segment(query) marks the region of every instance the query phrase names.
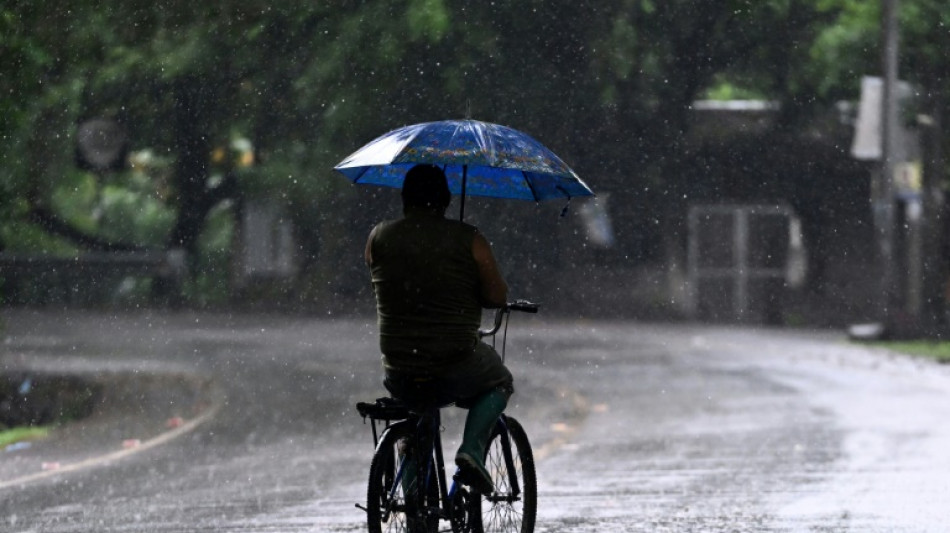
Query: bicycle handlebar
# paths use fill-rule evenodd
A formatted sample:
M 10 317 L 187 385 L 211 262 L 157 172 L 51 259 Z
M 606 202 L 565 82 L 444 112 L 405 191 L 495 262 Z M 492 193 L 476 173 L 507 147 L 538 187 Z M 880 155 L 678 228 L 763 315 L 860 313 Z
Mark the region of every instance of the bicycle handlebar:
M 530 313 L 538 313 L 540 305 L 535 303 L 530 302 L 526 300 L 517 300 L 517 301 L 509 303 L 505 306 L 510 310 L 512 310 Z
M 484 337 L 491 336 L 497 333 L 501 326 L 504 316 L 511 311 L 517 311 L 529 313 L 538 313 L 540 305 L 526 300 L 519 300 L 507 303 L 503 306 L 497 309 L 495 315 L 493 324 L 491 328 L 478 331 L 480 337 Z

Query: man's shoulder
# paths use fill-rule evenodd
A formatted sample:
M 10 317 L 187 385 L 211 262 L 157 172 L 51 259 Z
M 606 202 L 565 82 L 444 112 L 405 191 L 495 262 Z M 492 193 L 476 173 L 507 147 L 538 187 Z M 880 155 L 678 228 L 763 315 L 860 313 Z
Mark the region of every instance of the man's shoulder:
M 454 219 L 444 218 L 444 223 L 461 231 L 469 232 L 473 233 L 477 233 L 478 231 L 477 227 L 468 223 Z
M 388 220 L 384 220 L 377 223 L 374 227 L 372 231 L 373 233 L 377 233 L 384 229 L 392 226 L 401 221 L 398 219 L 390 219 Z
M 415 233 L 421 230 L 434 231 L 444 234 L 473 237 L 480 233 L 477 227 L 468 223 L 454 219 L 439 217 L 405 217 L 400 219 L 386 220 L 378 223 L 373 230 L 374 234 L 387 233 Z
M 405 217 L 392 222 L 399 224 L 403 223 L 410 224 L 418 224 L 421 220 L 425 226 L 438 226 L 441 230 L 469 233 L 473 234 L 478 232 L 477 227 L 457 219 L 441 216 L 425 217 Z
M 445 232 L 455 235 L 455 238 L 463 241 L 469 243 L 473 240 L 480 234 L 477 227 L 461 221 L 455 220 L 446 220 L 444 228 Z

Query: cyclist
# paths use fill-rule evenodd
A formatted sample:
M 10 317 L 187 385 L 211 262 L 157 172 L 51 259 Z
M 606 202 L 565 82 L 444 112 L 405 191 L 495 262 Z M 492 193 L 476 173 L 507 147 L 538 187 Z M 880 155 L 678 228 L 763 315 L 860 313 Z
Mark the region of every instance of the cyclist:
M 474 226 L 444 217 L 451 198 L 445 174 L 438 166 L 417 164 L 407 172 L 402 189 L 403 218 L 379 223 L 370 233 L 365 250 L 365 259 L 370 269 L 377 305 L 380 345 L 385 376 L 384 385 L 394 397 L 411 403 L 442 404 L 453 403 L 468 409 L 462 441 L 455 458 L 461 481 L 486 494 L 491 492 L 493 484 L 483 462 L 483 454 L 495 422 L 506 406 L 513 389 L 513 377 L 495 350 L 478 339 L 482 308 L 496 308 L 505 305 L 508 290 L 487 240 Z

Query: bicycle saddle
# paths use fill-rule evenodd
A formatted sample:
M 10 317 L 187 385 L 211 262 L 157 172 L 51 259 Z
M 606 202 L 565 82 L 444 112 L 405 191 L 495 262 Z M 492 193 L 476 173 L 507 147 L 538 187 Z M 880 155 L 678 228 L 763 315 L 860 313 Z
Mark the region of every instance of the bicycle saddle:
M 356 406 L 359 413 L 365 418 L 389 421 L 408 419 L 413 413 L 422 413 L 431 409 L 440 409 L 451 405 L 455 402 L 450 401 L 446 402 L 415 402 L 411 403 L 398 399 L 390 397 L 382 397 L 376 399 L 374 403 L 358 402 Z
M 375 400 L 375 403 L 359 402 L 355 406 L 362 417 L 377 420 L 384 420 L 388 421 L 405 419 L 409 417 L 411 412 L 407 404 L 394 398 L 388 397 L 383 397 Z

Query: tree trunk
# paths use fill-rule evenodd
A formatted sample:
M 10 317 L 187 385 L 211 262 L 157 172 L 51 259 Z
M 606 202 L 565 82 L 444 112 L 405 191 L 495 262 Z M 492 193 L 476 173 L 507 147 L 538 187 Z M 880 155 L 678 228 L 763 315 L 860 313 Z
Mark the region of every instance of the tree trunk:
M 208 187 L 211 144 L 211 120 L 215 94 L 201 78 L 187 77 L 178 81 L 173 88 L 175 99 L 173 122 L 175 162 L 174 177 L 177 193 L 177 220 L 166 244 L 168 250 L 181 250 L 184 254 L 184 277 L 192 276 L 195 264 L 198 239 L 204 227 L 208 213 L 221 201 L 236 195 L 237 187 L 235 176 L 229 172 L 219 186 L 212 188 Z M 158 298 L 174 305 L 180 302 L 180 278 L 156 280 L 155 291 Z
M 200 81 L 190 77 L 178 82 L 174 89 L 175 99 L 174 114 L 174 151 L 177 157 L 175 168 L 175 181 L 178 194 L 178 215 L 175 227 L 169 238 L 168 247 L 184 249 L 190 256 L 194 254 L 197 241 L 209 208 L 204 200 L 208 178 L 209 156 L 211 147 L 207 125 L 208 109 L 209 103 Z

